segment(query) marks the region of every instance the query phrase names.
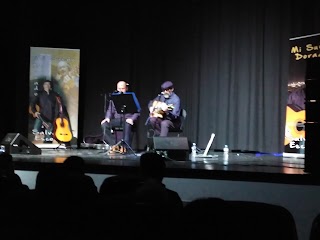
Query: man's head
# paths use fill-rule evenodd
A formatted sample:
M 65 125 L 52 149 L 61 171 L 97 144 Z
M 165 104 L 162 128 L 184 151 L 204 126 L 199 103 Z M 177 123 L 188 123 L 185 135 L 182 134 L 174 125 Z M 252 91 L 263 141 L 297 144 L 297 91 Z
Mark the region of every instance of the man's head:
M 67 75 L 70 70 L 70 65 L 65 61 L 62 60 L 58 62 L 57 66 L 58 74 L 63 75 L 61 76 Z
M 119 81 L 117 84 L 117 91 L 120 92 L 124 93 L 127 92 L 128 88 L 128 84 L 124 81 Z
M 174 87 L 172 82 L 171 81 L 168 81 L 164 82 L 161 86 L 161 88 L 163 92 L 165 97 L 169 97 L 172 93 L 174 91 Z
M 48 92 L 48 91 L 52 89 L 51 82 L 50 80 L 45 80 L 43 83 L 43 89 Z

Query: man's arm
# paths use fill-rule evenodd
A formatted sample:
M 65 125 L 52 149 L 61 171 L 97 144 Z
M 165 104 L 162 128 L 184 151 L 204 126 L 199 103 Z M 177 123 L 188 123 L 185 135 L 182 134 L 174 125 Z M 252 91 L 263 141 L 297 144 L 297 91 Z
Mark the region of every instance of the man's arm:
M 108 108 L 105 115 L 105 118 L 112 119 L 114 116 L 115 112 L 115 108 L 114 104 L 112 100 L 111 99 L 108 105 Z
M 180 116 L 180 99 L 176 94 L 175 96 L 172 100 L 171 104 L 173 105 L 173 109 L 172 110 L 168 112 L 168 117 L 170 117 L 172 119 L 178 119 Z
M 39 98 L 39 92 L 38 95 L 33 97 L 30 103 L 30 110 L 29 110 L 30 112 L 33 116 L 38 118 L 38 116 L 40 113 Z

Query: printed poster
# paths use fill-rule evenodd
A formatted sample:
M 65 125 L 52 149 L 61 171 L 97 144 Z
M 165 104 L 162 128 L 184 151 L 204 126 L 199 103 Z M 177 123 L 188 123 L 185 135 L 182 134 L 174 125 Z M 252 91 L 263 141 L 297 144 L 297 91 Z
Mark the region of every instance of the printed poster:
M 79 83 L 80 49 L 74 49 L 50 48 L 34 47 L 30 47 L 30 73 L 29 78 L 30 82 L 29 93 L 29 112 L 28 139 L 41 148 L 54 148 L 61 145 L 76 144 L 78 136 L 78 114 L 79 92 Z
M 303 36 L 290 39 L 291 46 L 290 51 L 290 57 L 288 89 L 288 95 L 286 111 L 285 137 L 284 140 L 284 155 L 290 156 L 291 155 L 299 157 L 304 157 L 305 141 L 306 141 L 305 134 L 305 126 L 306 110 L 305 106 L 306 96 L 305 89 L 306 67 L 306 61 L 309 59 L 320 58 L 320 33 L 306 36 Z

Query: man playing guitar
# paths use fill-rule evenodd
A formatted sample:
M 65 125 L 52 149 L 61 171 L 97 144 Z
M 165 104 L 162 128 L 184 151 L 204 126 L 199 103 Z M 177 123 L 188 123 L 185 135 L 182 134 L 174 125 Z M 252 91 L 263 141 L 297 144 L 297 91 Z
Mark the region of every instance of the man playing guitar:
M 174 87 L 172 81 L 165 81 L 161 86 L 162 92 L 156 98 L 149 102 L 148 106 L 149 108 L 150 114 L 146 124 L 150 124 L 154 131 L 156 136 L 164 136 L 164 137 L 168 135 L 169 129 L 179 128 L 181 124 L 180 115 L 181 108 L 180 107 L 180 99 L 178 95 L 174 91 Z

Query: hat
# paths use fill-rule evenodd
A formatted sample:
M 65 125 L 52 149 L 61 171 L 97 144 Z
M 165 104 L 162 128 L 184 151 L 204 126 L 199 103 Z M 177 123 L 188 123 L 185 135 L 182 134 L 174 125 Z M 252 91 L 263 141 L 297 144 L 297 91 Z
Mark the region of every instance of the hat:
M 171 88 L 173 88 L 173 83 L 171 81 L 167 81 L 165 82 L 161 85 L 161 89 L 163 90 Z

